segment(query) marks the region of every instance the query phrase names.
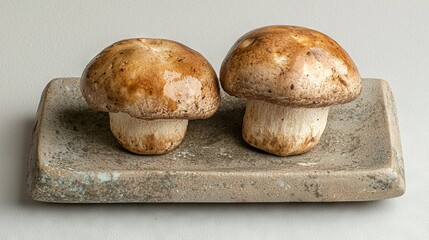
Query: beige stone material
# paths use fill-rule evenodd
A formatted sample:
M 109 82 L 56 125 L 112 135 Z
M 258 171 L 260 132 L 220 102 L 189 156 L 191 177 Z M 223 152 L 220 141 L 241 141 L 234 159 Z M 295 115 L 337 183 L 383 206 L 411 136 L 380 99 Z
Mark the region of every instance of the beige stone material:
M 89 63 L 82 74 L 80 86 L 82 94 L 90 107 L 99 111 L 112 112 L 111 128 L 114 135 L 122 146 L 135 153 L 144 154 L 161 154 L 170 151 L 179 145 L 185 134 L 188 119 L 205 119 L 211 117 L 218 109 L 220 101 L 218 81 L 216 74 L 209 62 L 199 53 L 179 43 L 170 40 L 160 39 L 140 39 L 128 39 L 117 42 L 106 48 Z M 153 124 L 150 120 L 164 120 L 156 122 L 157 127 L 152 127 L 148 133 L 143 130 Z
M 247 109 L 244 121 L 243 137 L 246 142 L 255 147 L 276 155 L 283 156 L 301 154 L 314 148 L 318 142 L 325 126 L 330 105 L 350 102 L 358 97 L 361 91 L 361 79 L 353 61 L 341 46 L 332 39 L 324 34 L 314 30 L 295 26 L 268 26 L 251 31 L 238 39 L 226 56 L 220 71 L 220 78 L 223 89 L 231 95 L 252 100 L 247 106 L 253 109 Z M 301 108 L 315 108 L 310 110 Z M 257 109 L 262 111 L 253 113 Z
M 395 107 L 391 91 L 384 80 L 364 79 L 361 97 L 352 102 L 331 107 L 325 131 L 314 150 L 304 154 L 286 157 L 274 156 L 250 147 L 241 138 L 242 121 L 245 111 L 245 101 L 224 94 L 220 110 L 210 119 L 189 121 L 188 132 L 179 147 L 164 155 L 137 155 L 125 150 L 119 145 L 110 131 L 108 114 L 90 109 L 79 91 L 79 78 L 54 79 L 45 89 L 39 107 L 29 159 L 28 192 L 34 200 L 49 202 L 77 203 L 162 202 L 317 202 L 378 200 L 400 196 L 405 192 L 404 168 Z

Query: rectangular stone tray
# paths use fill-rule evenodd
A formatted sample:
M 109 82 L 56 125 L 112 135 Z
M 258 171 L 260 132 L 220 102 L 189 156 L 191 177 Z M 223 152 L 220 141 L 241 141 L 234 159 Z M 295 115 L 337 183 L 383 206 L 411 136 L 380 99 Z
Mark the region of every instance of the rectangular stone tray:
M 244 101 L 223 94 L 221 109 L 211 119 L 190 121 L 186 137 L 181 145 L 171 153 L 159 156 L 139 156 L 122 149 L 110 132 L 108 114 L 90 110 L 80 94 L 78 78 L 64 78 L 51 81 L 43 92 L 38 111 L 29 160 L 29 173 L 27 181 L 27 189 L 32 198 L 39 201 L 71 203 L 140 202 L 287 202 L 362 201 L 384 199 L 402 195 L 405 190 L 403 163 L 395 106 L 390 88 L 384 80 L 364 79 L 361 97 L 350 103 L 332 107 L 326 129 L 317 148 L 308 153 L 291 157 L 276 157 L 249 147 L 241 138 L 241 123 L 244 112 Z

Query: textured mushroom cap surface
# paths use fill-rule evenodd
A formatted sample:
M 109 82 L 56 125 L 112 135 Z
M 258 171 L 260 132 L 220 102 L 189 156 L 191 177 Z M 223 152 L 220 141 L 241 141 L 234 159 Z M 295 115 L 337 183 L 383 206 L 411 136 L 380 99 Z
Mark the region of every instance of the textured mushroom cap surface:
M 324 34 L 310 29 L 292 26 L 268 26 L 251 31 L 240 38 L 232 47 L 222 64 L 220 75 L 220 79 L 222 86 L 227 93 L 239 97 L 266 101 L 281 105 L 293 107 L 322 107 L 334 104 L 349 102 L 357 98 L 361 91 L 361 79 L 357 69 L 351 58 L 339 44 Z
M 105 49 L 94 58 L 86 67 L 81 78 L 81 91 L 89 106 L 99 111 L 114 112 L 124 112 L 134 117 L 144 119 L 166 119 L 170 118 L 189 119 L 203 119 L 212 116 L 218 108 L 220 103 L 219 88 L 216 74 L 209 62 L 199 53 L 179 43 L 170 40 L 158 39 L 127 39 L 115 43 Z

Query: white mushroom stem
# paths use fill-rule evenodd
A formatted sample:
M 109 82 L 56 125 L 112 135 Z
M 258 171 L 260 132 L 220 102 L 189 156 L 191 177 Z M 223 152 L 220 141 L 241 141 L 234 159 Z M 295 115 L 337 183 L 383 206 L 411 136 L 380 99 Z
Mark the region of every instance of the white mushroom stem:
M 147 120 L 135 118 L 126 113 L 119 112 L 117 113 L 109 113 L 110 117 L 110 127 L 113 134 L 122 146 L 132 152 L 139 154 L 162 154 L 171 151 L 181 143 L 185 135 L 188 123 L 188 119 L 169 119 Z
M 248 100 L 243 123 L 243 137 L 246 142 L 257 148 L 276 155 L 283 156 L 294 155 L 304 153 L 310 150 L 317 145 L 326 125 L 329 111 L 329 107 L 317 108 L 292 108 L 257 100 Z

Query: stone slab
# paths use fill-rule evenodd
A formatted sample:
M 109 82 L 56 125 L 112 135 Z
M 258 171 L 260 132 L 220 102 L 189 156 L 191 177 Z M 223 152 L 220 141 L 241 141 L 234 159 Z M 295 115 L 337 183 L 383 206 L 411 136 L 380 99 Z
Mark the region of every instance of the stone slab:
M 30 196 L 35 200 L 48 202 L 79 203 L 162 202 L 317 202 L 378 200 L 400 196 L 405 190 L 403 161 L 395 107 L 391 91 L 386 81 L 375 79 L 364 79 L 362 95 L 351 103 L 332 107 L 326 129 L 317 148 L 308 153 L 290 157 L 279 157 L 270 155 L 250 147 L 241 139 L 241 127 L 244 110 L 244 101 L 223 94 L 221 109 L 211 119 L 190 121 L 186 137 L 181 145 L 171 153 L 159 156 L 141 156 L 133 154 L 120 147 L 110 132 L 108 114 L 90 110 L 80 94 L 78 78 L 62 78 L 51 81 L 44 91 L 39 106 L 30 154 L 27 187 Z

